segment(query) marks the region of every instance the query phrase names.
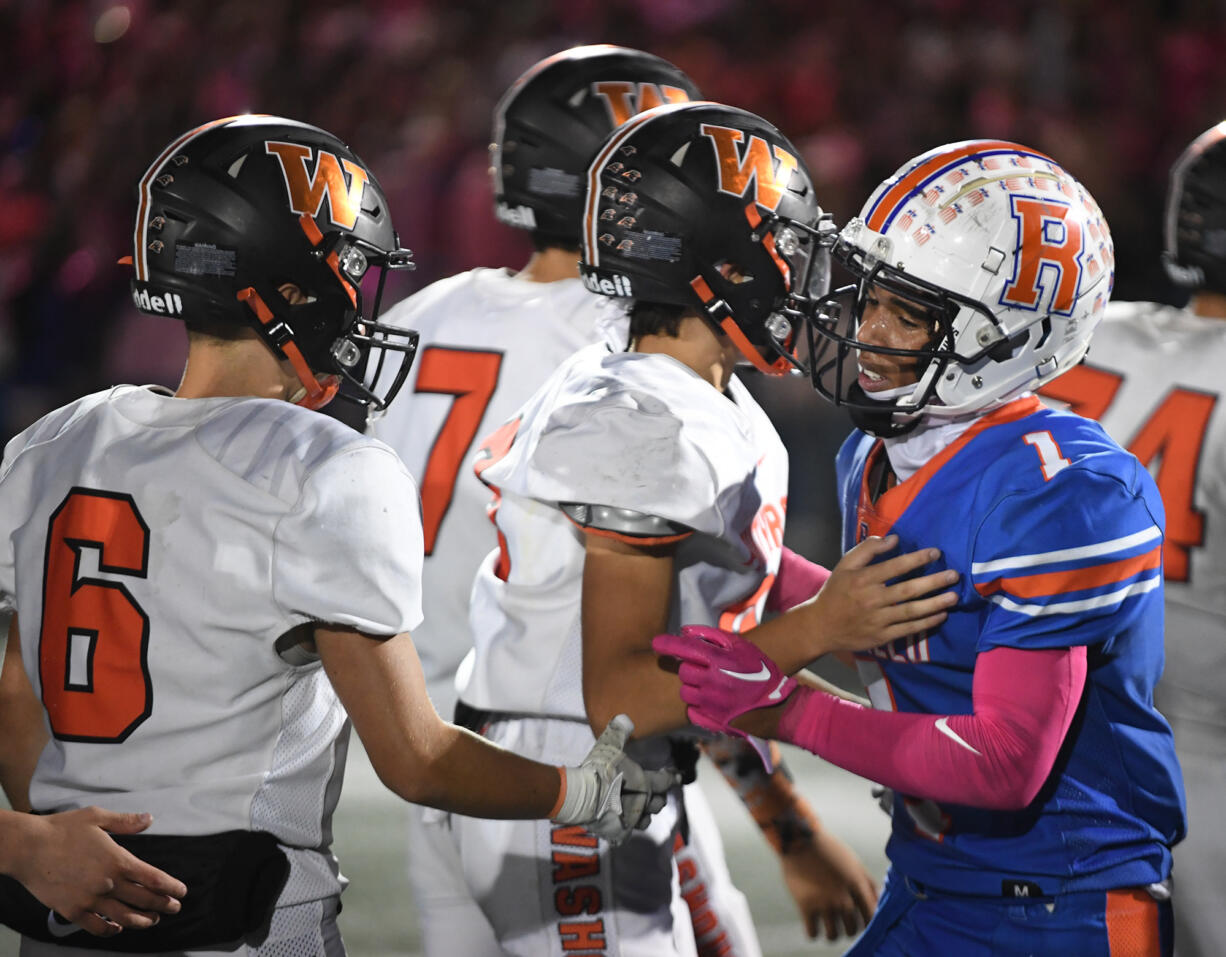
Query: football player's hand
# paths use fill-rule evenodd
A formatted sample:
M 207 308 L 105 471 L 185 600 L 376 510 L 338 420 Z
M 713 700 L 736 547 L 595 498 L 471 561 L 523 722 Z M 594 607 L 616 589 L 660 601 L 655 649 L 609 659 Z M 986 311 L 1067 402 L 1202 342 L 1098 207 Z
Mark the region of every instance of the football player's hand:
M 106 832 L 132 834 L 145 830 L 152 821 L 148 815 L 109 812 L 95 807 L 90 807 L 46 816 L 33 816 L 20 822 L 30 846 L 13 874 L 39 901 L 88 932 L 98 936 L 111 936 L 126 928 L 149 928 L 158 922 L 159 913 L 176 914 L 187 889 L 181 882 L 140 860 L 112 840 Z
M 709 730 L 746 738 L 746 732 L 730 724 L 734 719 L 749 712 L 781 705 L 797 687 L 797 681 L 781 672 L 775 662 L 750 641 L 742 636 L 708 626 L 683 626 L 680 636 L 665 634 L 653 638 L 653 648 L 657 654 L 679 659 L 681 663 L 678 672 L 682 684 L 680 695 L 687 706 L 687 715 L 692 723 Z M 753 733 L 769 736 L 773 721 L 766 727 L 753 726 Z
M 562 824 L 582 824 L 590 831 L 613 845 L 620 844 L 632 830 L 646 828 L 652 816 L 664 806 L 669 788 L 679 785 L 679 776 L 671 769 L 646 771 L 624 754 L 624 747 L 635 726 L 628 716 L 620 713 L 611 720 L 580 766 L 563 768 L 566 788 L 562 806 L 552 820 Z
M 958 600 L 957 592 L 943 591 L 958 581 L 959 573 L 950 569 L 887 584 L 938 560 L 941 552 L 934 548 L 922 549 L 874 563 L 875 559 L 897 548 L 898 536 L 890 535 L 883 538 L 869 537 L 845 554 L 810 607 L 815 627 L 819 629 L 827 652 L 848 652 L 861 651 L 934 628 L 944 621 L 949 610 Z
M 777 612 L 785 611 L 807 601 L 815 596 L 831 575 L 831 571 L 784 546 L 782 552 L 778 572 L 767 597 L 766 607 L 768 611 Z
M 817 938 L 821 926 L 828 940 L 834 941 L 843 933 L 850 937 L 865 926 L 876 908 L 878 891 L 876 884 L 857 856 L 845 843 L 824 830 L 820 830 L 808 840 L 797 841 L 780 857 L 785 882 L 799 909 L 809 938 Z

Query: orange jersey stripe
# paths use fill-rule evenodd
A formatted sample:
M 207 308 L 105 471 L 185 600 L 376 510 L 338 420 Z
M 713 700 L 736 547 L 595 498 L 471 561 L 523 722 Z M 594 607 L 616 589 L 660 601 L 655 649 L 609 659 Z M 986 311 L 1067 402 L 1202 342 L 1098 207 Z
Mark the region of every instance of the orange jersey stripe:
M 1108 891 L 1105 914 L 1110 957 L 1162 957 L 1158 907 L 1157 902 L 1145 891 L 1139 887 Z
M 999 579 L 975 585 L 977 593 L 985 596 L 1002 590 L 1013 596 L 1025 598 L 1035 598 L 1091 589 L 1126 580 L 1140 572 L 1161 567 L 1162 547 L 1158 546 L 1145 554 L 1100 565 L 1063 571 Z
M 689 537 L 694 533 L 690 531 L 668 536 L 650 537 L 636 536 L 620 533 L 616 531 L 589 526 L 581 525 L 568 515 L 563 513 L 567 519 L 573 525 L 584 533 L 617 540 L 634 546 L 645 547 L 674 544 Z

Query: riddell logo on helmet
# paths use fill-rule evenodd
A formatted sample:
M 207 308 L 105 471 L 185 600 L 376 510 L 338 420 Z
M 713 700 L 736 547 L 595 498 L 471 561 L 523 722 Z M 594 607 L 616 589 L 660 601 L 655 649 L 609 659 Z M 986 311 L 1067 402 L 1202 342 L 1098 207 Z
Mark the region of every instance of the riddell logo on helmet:
M 536 229 L 535 213 L 531 208 L 523 205 L 513 207 L 504 202 L 498 202 L 496 206 L 496 217 L 503 223 L 521 228 Z
M 604 276 L 598 276 L 591 273 L 584 273 L 582 279 L 584 286 L 592 292 L 608 296 L 614 296 L 632 298 L 633 294 L 631 281 L 628 277 L 618 274 L 611 274 Z
M 708 124 L 703 124 L 699 131 L 711 140 L 715 148 L 720 192 L 743 198 L 752 186 L 754 202 L 772 211 L 777 209 L 787 185 L 787 179 L 798 167 L 798 158 L 778 145 L 770 146 L 762 137 L 751 135 L 742 153 L 737 146 L 745 140 L 745 133 L 741 130 Z
M 629 81 L 601 81 L 592 84 L 592 92 L 603 100 L 614 128 L 620 126 L 639 113 L 667 103 L 683 103 L 689 101 L 689 96 L 684 89 L 666 85 L 661 86 L 654 83 L 636 83 Z
M 280 164 L 291 207 L 294 212 L 315 217 L 319 214 L 324 198 L 328 200 L 330 221 L 335 225 L 345 229 L 352 229 L 356 223 L 368 175 L 362 167 L 348 159 L 341 159 L 325 150 L 319 150 L 313 173 L 308 171 L 308 162 L 313 152 L 312 148 L 295 143 L 268 141 L 265 145 L 266 153 L 276 156 Z M 350 176 L 346 186 L 345 172 Z
M 148 288 L 132 289 L 132 297 L 136 307 L 145 312 L 175 316 L 183 316 L 183 305 L 180 296 L 175 293 L 152 294 Z

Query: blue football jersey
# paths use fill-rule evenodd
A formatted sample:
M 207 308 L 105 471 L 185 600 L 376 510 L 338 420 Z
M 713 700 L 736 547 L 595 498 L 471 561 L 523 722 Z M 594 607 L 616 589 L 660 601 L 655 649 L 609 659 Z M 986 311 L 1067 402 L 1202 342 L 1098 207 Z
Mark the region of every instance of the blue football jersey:
M 1153 705 L 1152 693 L 1163 667 L 1162 502 L 1147 470 L 1087 418 L 1043 408 L 1035 397 L 1024 397 L 986 415 L 909 479 L 872 498 L 868 492 L 886 455 L 882 442 L 854 431 L 838 455 L 845 550 L 868 535 L 899 534 L 901 551 L 938 546 L 945 565 L 961 572 L 959 603 L 937 630 L 857 656 L 874 707 L 931 714 L 971 714 L 975 656 L 996 647 L 1034 649 L 1087 646 L 1088 672 L 1085 693 L 1052 773 L 1032 805 L 1018 812 L 979 809 L 896 795 L 888 856 L 899 871 L 930 886 L 974 894 L 1019 895 L 1146 885 L 1169 876 L 1172 845 L 1185 834 L 1184 795 L 1169 725 Z

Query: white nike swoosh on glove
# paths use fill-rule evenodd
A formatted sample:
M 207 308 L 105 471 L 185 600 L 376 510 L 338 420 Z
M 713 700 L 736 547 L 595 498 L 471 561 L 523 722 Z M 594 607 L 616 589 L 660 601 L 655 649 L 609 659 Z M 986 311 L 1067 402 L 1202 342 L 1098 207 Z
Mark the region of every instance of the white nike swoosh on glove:
M 781 697 L 781 690 L 788 680 L 788 676 L 783 676 L 774 690 L 767 696 L 768 700 L 779 700 Z
M 719 669 L 721 673 L 740 680 L 756 682 L 764 681 L 770 679 L 770 670 L 766 664 L 762 662 L 760 671 L 756 673 L 748 673 Z
M 973 747 L 947 725 L 948 718 L 944 716 L 936 720 L 935 725 L 937 730 L 951 739 L 964 748 L 970 751 L 978 756 L 982 756 L 980 752 Z

